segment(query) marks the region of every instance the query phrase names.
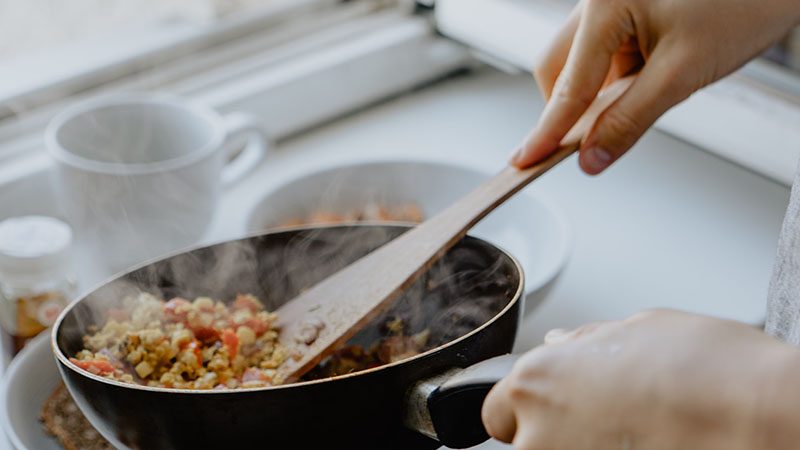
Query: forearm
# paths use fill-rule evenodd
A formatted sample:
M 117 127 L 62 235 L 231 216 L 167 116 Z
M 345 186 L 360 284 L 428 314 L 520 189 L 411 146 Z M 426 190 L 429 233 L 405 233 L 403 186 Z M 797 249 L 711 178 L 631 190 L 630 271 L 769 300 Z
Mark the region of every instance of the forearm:
M 796 449 L 800 443 L 800 349 L 783 344 L 781 349 L 776 351 L 773 357 L 767 362 L 763 379 L 754 389 L 762 394 L 755 399 L 755 406 L 756 416 L 753 421 L 752 444 L 750 448 L 764 448 L 782 450 Z

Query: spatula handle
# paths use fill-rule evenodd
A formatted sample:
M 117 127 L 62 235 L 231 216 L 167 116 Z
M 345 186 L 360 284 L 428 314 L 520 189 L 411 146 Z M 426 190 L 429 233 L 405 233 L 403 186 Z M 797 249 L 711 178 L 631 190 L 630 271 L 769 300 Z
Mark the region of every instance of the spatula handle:
M 417 243 L 424 243 L 426 248 L 419 248 L 419 261 L 427 261 L 426 257 L 435 259 L 440 253 L 448 249 L 466 234 L 468 230 L 507 199 L 578 150 L 584 136 L 588 133 L 600 114 L 627 90 L 635 77 L 631 76 L 616 81 L 607 87 L 596 99 L 564 138 L 560 146 L 547 157 L 529 168 L 521 170 L 511 167 L 506 168 L 485 182 L 476 189 L 441 212 L 418 226 L 398 239 Z
M 349 339 L 368 322 L 382 311 L 441 256 L 463 237 L 471 227 L 511 196 L 556 165 L 578 149 L 582 138 L 589 130 L 599 115 L 628 88 L 633 79 L 627 78 L 614 83 L 599 96 L 567 135 L 558 149 L 542 161 L 527 169 L 506 168 L 443 211 L 309 289 L 279 309 L 277 325 L 281 330 L 279 338 L 291 356 L 278 370 L 279 376 L 288 380 L 295 380 Z M 311 339 L 297 339 L 306 335 L 311 323 L 325 326 L 314 327 Z
M 476 189 L 460 199 L 445 210 L 421 224 L 400 238 L 414 239 L 417 244 L 424 243 L 430 245 L 431 257 L 435 256 L 435 248 L 448 249 L 465 235 L 467 231 L 497 207 L 531 182 L 548 171 L 579 149 L 579 141 L 567 145 L 563 145 L 543 160 L 528 169 L 520 170 L 509 166 L 486 181 Z

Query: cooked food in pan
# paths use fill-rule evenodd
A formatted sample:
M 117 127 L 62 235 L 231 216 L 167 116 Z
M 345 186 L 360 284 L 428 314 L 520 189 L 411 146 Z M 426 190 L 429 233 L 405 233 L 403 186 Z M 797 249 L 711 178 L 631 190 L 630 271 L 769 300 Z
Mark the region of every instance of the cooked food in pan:
M 84 349 L 70 360 L 80 368 L 94 374 L 120 381 L 158 387 L 189 389 L 227 389 L 261 387 L 279 384 L 283 381 L 275 371 L 288 356 L 278 340 L 278 331 L 272 326 L 277 316 L 264 310 L 260 301 L 252 295 L 240 295 L 229 305 L 203 296 L 190 301 L 177 297 L 165 302 L 145 292 L 123 302 L 124 308 L 109 309 L 105 324 L 84 337 Z M 325 360 L 308 375 L 306 379 L 331 377 L 374 367 L 411 357 L 427 349 L 430 331 L 426 329 L 414 334 L 408 334 L 403 320 L 397 317 L 389 317 L 382 326 L 382 337 L 368 346 L 353 344 L 344 347 Z
M 309 379 L 314 379 L 332 377 L 375 367 L 409 358 L 422 352 L 429 348 L 430 330 L 426 329 L 412 335 L 407 334 L 407 325 L 399 316 L 387 320 L 383 325 L 381 330 L 385 336 L 368 347 L 357 344 L 346 345 L 324 360 L 304 378 Z
M 395 361 L 351 376 L 344 375 L 314 382 L 249 389 L 191 390 L 184 391 L 119 382 L 81 370 L 69 359 L 88 349 L 95 357 L 101 351 L 87 347 L 83 337 L 98 334 L 115 315 L 118 323 L 137 319 L 123 299 L 150 292 L 162 301 L 180 297 L 192 302 L 205 295 L 232 308 L 239 293 L 253 293 L 268 311 L 274 311 L 302 291 L 408 230 L 407 226 L 358 225 L 285 230 L 195 249 L 136 268 L 111 280 L 69 305 L 56 323 L 52 339 L 60 372 L 82 410 L 119 448 L 246 448 L 268 436 L 272 448 L 324 448 L 373 449 L 378 441 L 386 449 L 436 449 L 442 445 L 428 437 L 428 427 L 403 421 L 406 411 L 425 411 L 429 396 L 408 397 L 409 390 L 426 379 L 510 351 L 521 315 L 522 273 L 513 258 L 488 243 L 469 236 L 462 240 L 393 303 L 347 342 L 349 349 L 336 354 L 309 376 L 319 377 L 356 371 L 363 365 Z M 146 383 L 122 357 L 118 361 L 138 383 Z M 482 431 L 471 424 L 457 427 L 458 432 Z M 461 416 L 446 406 L 439 416 Z M 418 348 L 423 353 L 398 361 Z M 280 316 L 270 325 L 274 329 L 281 321 Z M 124 315 L 110 308 L 126 310 Z
M 272 325 L 277 316 L 264 310 L 260 301 L 252 295 L 240 295 L 229 305 L 203 296 L 190 301 L 177 297 L 165 302 L 147 293 L 141 293 L 137 297 L 126 299 L 123 309 L 109 309 L 107 320 L 103 327 L 84 337 L 84 348 L 71 361 L 79 367 L 91 373 L 124 382 L 144 384 L 149 386 L 187 389 L 240 388 L 261 387 L 280 383 L 275 370 L 286 358 L 285 351 L 278 341 L 278 334 Z

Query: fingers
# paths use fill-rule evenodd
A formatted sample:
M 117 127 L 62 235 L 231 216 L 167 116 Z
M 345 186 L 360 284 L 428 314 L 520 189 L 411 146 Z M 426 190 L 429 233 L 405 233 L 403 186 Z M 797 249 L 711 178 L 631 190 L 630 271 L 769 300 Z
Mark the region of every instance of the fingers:
M 603 84 L 603 88 L 614 81 L 630 74 L 638 72 L 644 64 L 643 58 L 638 48 L 638 43 L 635 38 L 628 42 L 612 57 L 612 62 L 611 67 Z
M 548 102 L 536 128 L 527 139 L 520 151 L 512 159 L 512 164 L 522 169 L 542 159 L 555 150 L 566 134 L 585 111 L 596 96 L 602 85 L 610 68 L 612 56 L 632 35 L 632 25 L 628 24 L 629 18 L 618 9 L 606 7 L 598 2 L 589 1 L 581 17 L 572 46 L 563 69 L 558 77 L 553 90 L 553 94 Z
M 553 415 L 554 411 L 562 411 L 555 406 L 561 402 L 553 399 L 563 398 L 563 393 L 556 387 L 570 371 L 565 369 L 565 362 L 574 361 L 574 349 L 567 347 L 555 347 L 547 345 L 535 348 L 524 355 L 517 361 L 510 374 L 497 383 L 485 399 L 482 410 L 482 420 L 489 435 L 503 442 L 512 443 L 518 448 L 554 448 L 553 444 L 559 435 L 552 432 L 559 421 L 559 414 Z M 603 330 L 611 330 L 614 325 L 621 322 L 593 322 L 569 331 L 557 328 L 546 335 L 546 344 L 571 341 L 581 336 L 590 336 Z
M 538 399 L 536 381 L 549 378 L 551 369 L 556 363 L 556 356 L 545 347 L 539 347 L 528 352 L 517 361 L 509 374 L 497 383 L 489 393 L 484 401 L 482 412 L 482 420 L 489 435 L 503 442 L 510 443 L 516 439 L 522 430 L 518 428 L 524 428 L 530 431 L 535 425 L 529 417 L 518 424 L 518 420 L 521 420 L 520 415 L 538 409 Z
M 579 161 L 582 169 L 589 175 L 599 174 L 631 148 L 633 145 L 658 118 L 671 107 L 688 97 L 694 89 L 682 80 L 685 76 L 686 59 L 667 47 L 657 48 L 632 85 L 618 100 L 602 113 L 585 139 L 581 149 Z
M 565 64 L 580 20 L 582 5 L 578 4 L 572 11 L 570 15 L 534 69 L 533 73 L 539 89 L 545 100 L 549 100 L 557 78 L 561 72 Z
M 562 356 L 562 351 L 554 352 L 547 346 L 535 348 L 519 359 L 511 373 L 496 384 L 485 399 L 482 410 L 482 419 L 489 435 L 503 442 L 510 443 L 520 438 L 518 434 L 524 431 L 531 432 L 535 427 L 529 417 L 518 427 L 519 415 L 523 409 L 530 413 L 531 408 L 537 409 L 537 397 L 535 393 L 537 380 L 546 380 L 552 376 L 551 371 L 556 369 Z M 589 334 L 616 322 L 596 322 L 587 324 L 570 331 L 559 329 L 551 330 L 544 339 L 548 345 L 568 341 Z
M 491 436 L 503 442 L 512 443 L 518 448 L 552 448 L 548 446 L 541 446 L 548 434 L 542 424 L 549 423 L 548 414 L 553 406 L 552 399 L 554 380 L 561 380 L 561 367 L 564 361 L 564 350 L 554 351 L 553 347 L 541 346 L 528 352 L 517 361 L 509 374 L 494 386 L 484 401 L 482 412 L 483 423 Z M 523 447 L 519 447 L 520 443 L 525 443 Z
M 496 384 L 487 396 L 482 407 L 482 420 L 487 431 L 492 437 L 506 443 L 511 443 L 517 431 L 517 427 L 515 414 L 513 406 L 513 401 L 510 397 L 510 390 L 507 385 L 509 377 L 506 377 Z

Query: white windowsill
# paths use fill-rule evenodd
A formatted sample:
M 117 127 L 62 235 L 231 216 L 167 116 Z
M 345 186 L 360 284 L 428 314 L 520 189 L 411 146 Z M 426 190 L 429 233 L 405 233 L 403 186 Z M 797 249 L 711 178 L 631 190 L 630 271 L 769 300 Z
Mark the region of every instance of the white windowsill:
M 208 22 L 181 20 L 159 22 L 115 30 L 115 32 L 67 43 L 46 52 L 39 52 L 5 61 L 3 69 L 0 73 L 0 120 L 4 116 L 44 104 L 73 92 L 77 92 L 187 54 L 204 49 L 237 37 L 244 33 L 257 31 L 308 11 L 337 4 L 337 0 L 272 0 L 259 9 L 242 14 L 234 14 Z

